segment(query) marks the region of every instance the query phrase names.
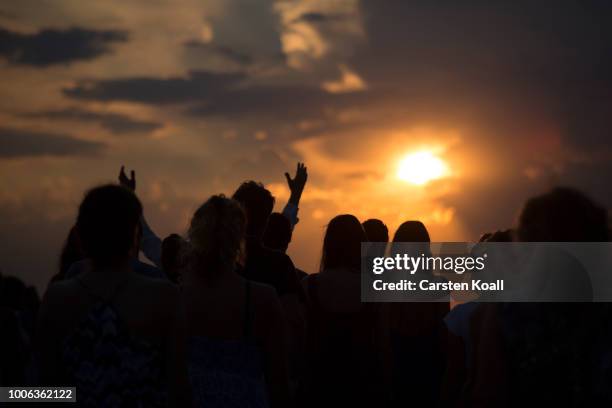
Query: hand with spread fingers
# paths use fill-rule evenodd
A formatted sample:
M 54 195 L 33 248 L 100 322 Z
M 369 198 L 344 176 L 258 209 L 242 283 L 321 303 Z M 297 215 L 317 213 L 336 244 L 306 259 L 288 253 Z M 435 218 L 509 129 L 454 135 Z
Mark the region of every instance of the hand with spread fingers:
M 298 205 L 303 191 L 308 178 L 307 169 L 304 163 L 298 162 L 295 175 L 292 179 L 289 173 L 284 173 L 291 193 L 289 201 L 297 206 Z

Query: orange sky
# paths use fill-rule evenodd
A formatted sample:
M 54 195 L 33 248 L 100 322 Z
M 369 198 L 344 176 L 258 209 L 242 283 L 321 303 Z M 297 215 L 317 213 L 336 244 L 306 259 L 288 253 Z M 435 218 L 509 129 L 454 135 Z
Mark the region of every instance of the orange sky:
M 478 6 L 453 4 L 435 6 L 427 2 L 377 2 L 305 0 L 262 1 L 214 0 L 101 1 L 97 2 L 27 0 L 0 5 L 0 242 L 0 269 L 42 287 L 56 269 L 59 249 L 74 219 L 78 203 L 86 188 L 114 179 L 121 164 L 137 170 L 139 194 L 151 225 L 162 235 L 185 231 L 190 214 L 209 195 L 222 192 L 230 195 L 242 180 L 262 180 L 275 194 L 279 211 L 289 196 L 282 173 L 293 170 L 298 159 L 306 163 L 310 173 L 290 254 L 299 268 L 316 272 L 325 224 L 337 213 L 352 213 L 362 219 L 382 218 L 392 231 L 405 219 L 420 219 L 428 226 L 433 240 L 474 240 L 486 230 L 510 227 L 524 199 L 555 184 L 570 184 L 586 190 L 608 206 L 612 203 L 612 190 L 603 175 L 610 173 L 609 137 L 611 104 L 610 6 L 594 4 L 580 7 L 571 2 L 557 2 L 555 10 L 528 2 L 491 2 Z M 448 176 L 419 187 L 397 179 L 397 165 L 406 154 L 422 150 L 434 151 L 450 167 Z

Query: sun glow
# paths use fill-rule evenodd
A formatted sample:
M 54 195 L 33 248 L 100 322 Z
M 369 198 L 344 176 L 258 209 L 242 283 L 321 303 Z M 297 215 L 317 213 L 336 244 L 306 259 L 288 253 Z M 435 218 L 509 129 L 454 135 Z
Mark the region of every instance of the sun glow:
M 401 161 L 398 168 L 397 175 L 399 179 L 415 185 L 424 185 L 433 180 L 442 178 L 449 174 L 449 169 L 446 163 L 436 155 L 429 151 L 420 151 L 406 155 Z

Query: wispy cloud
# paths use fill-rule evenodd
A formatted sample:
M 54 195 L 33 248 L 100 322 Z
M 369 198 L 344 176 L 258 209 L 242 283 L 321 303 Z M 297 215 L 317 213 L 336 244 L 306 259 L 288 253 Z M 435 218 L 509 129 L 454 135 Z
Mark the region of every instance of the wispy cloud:
M 111 132 L 116 134 L 135 133 L 150 133 L 163 127 L 163 123 L 155 121 L 136 119 L 122 114 L 110 112 L 98 112 L 75 108 L 66 108 L 68 109 L 46 111 L 27 113 L 23 115 L 24 117 L 44 119 L 91 122 L 99 123 L 102 127 Z
M 60 156 L 89 155 L 96 154 L 102 151 L 104 144 L 97 142 L 78 139 L 68 135 L 36 131 L 6 128 L 0 128 L 0 159 L 6 159 L 39 156 Z

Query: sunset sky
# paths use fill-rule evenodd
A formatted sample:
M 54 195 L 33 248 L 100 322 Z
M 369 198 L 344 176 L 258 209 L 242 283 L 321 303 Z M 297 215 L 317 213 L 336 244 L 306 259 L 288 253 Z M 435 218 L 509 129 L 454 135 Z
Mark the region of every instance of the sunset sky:
M 353 213 L 362 220 L 380 217 L 393 231 L 403 220 L 420 219 L 428 226 L 433 240 L 476 240 L 482 232 L 511 227 L 524 199 L 557 184 L 580 187 L 608 207 L 612 206 L 610 125 L 612 113 L 612 1 L 496 1 L 209 0 L 85 1 L 73 0 L 20 0 L 0 4 L 0 270 L 42 287 L 57 269 L 58 255 L 85 190 L 101 182 L 114 181 L 120 166 L 137 169 L 138 191 L 150 224 L 162 237 L 171 232 L 184 233 L 192 211 L 213 192 L 231 194 L 243 179 L 263 181 L 275 195 L 279 211 L 289 197 L 283 173 L 294 170 L 296 161 L 305 161 L 310 175 L 290 253 L 297 266 L 309 272 L 316 272 L 325 224 L 337 213 Z M 425 151 L 444 161 L 445 176 L 419 186 L 398 178 L 398 168 L 406 155 Z

